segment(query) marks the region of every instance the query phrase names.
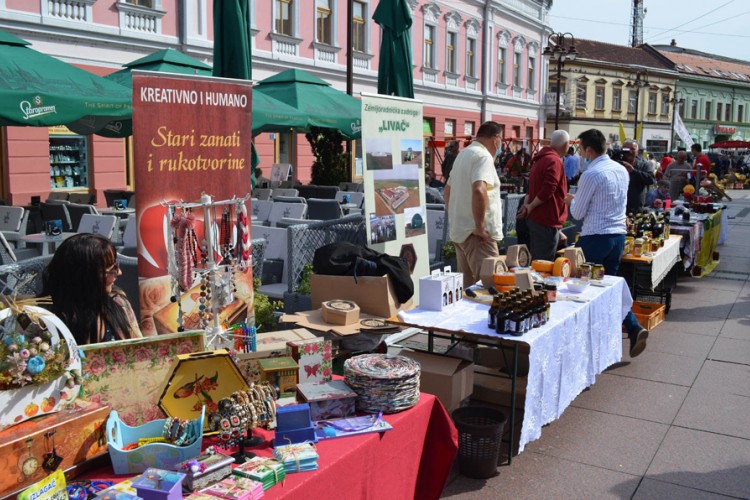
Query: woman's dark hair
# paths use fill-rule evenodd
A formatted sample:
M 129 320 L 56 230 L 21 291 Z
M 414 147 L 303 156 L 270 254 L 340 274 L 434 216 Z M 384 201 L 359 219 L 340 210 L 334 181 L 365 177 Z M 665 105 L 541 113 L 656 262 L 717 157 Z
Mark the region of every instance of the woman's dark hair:
M 79 344 L 97 343 L 100 317 L 105 321 L 105 327 L 111 328 L 117 337 L 127 338 L 129 330 L 129 323 L 123 310 L 106 291 L 107 281 L 106 271 L 116 263 L 116 250 L 111 241 L 101 235 L 85 233 L 72 236 L 61 244 L 43 273 L 43 296 L 50 295 L 54 304 L 50 309 L 64 321 Z
M 597 129 L 590 129 L 581 133 L 578 137 L 580 141 L 580 147 L 582 151 L 589 147 L 592 148 L 599 156 L 606 151 L 606 139 L 602 133 Z

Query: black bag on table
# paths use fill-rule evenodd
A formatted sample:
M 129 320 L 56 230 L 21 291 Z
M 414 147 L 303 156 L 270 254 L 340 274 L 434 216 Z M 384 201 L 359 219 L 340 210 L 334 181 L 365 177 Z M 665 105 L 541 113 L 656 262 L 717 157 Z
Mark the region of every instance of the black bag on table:
M 324 246 L 316 250 L 313 259 L 313 273 L 325 275 L 354 276 L 356 278 L 362 276 L 380 276 L 387 274 L 391 280 L 397 300 L 401 303 L 407 302 L 414 295 L 414 285 L 410 275 L 408 264 L 405 259 L 378 252 L 369 248 L 356 245 L 346 242 L 339 242 Z

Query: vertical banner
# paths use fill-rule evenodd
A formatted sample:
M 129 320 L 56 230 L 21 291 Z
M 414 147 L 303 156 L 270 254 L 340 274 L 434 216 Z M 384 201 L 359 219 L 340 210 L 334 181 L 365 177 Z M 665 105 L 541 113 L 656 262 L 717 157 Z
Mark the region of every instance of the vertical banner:
M 168 248 L 174 247 L 174 233 L 165 204 L 177 202 L 200 203 L 202 194 L 210 195 L 214 202 L 247 196 L 251 188 L 251 82 L 208 77 L 183 77 L 158 75 L 154 73 L 133 72 L 133 147 L 134 153 L 140 294 L 141 328 L 145 336 L 177 332 L 179 327 L 178 316 L 182 321 L 184 330 L 200 329 L 206 317 L 202 306 L 219 299 L 203 293 L 201 279 L 187 278 L 179 303 L 173 300 L 175 285 L 168 273 L 170 258 L 174 260 L 175 255 L 168 255 Z M 252 268 L 245 273 L 235 272 L 231 286 L 235 291 L 221 302 L 219 322 L 227 325 L 253 316 Z M 200 206 L 193 208 L 196 247 L 194 253 L 201 254 L 204 242 L 204 208 Z M 223 206 L 211 211 L 209 218 L 217 221 L 212 230 L 213 235 L 232 233 L 236 239 L 236 231 L 222 222 Z M 219 255 L 218 248 L 214 245 L 215 255 Z
M 407 260 L 415 288 L 414 303 L 419 304 L 419 278 L 429 275 L 429 259 L 425 195 L 425 177 L 423 151 L 423 117 L 422 102 L 411 99 L 373 94 L 362 94 L 362 152 L 368 245 L 377 251 L 403 257 Z

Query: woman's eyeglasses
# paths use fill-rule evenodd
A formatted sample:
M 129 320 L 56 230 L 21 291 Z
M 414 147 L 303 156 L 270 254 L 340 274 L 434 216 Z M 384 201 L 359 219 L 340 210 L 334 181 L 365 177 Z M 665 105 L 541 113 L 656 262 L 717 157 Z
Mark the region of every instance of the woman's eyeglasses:
M 105 271 L 105 275 L 109 277 L 111 276 L 116 278 L 120 270 L 119 265 L 120 264 L 115 263 L 111 268 Z

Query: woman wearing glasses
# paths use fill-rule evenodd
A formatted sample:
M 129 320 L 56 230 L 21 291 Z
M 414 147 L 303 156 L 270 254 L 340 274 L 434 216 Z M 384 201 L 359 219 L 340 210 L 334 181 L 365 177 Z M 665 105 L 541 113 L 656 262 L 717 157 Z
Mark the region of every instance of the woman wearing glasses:
M 54 304 L 49 308 L 64 321 L 79 344 L 88 344 L 142 337 L 135 314 L 124 292 L 113 285 L 115 280 L 121 273 L 116 260 L 116 249 L 109 239 L 96 234 L 85 233 L 72 236 L 60 245 L 44 272 L 44 295 L 50 295 Z

